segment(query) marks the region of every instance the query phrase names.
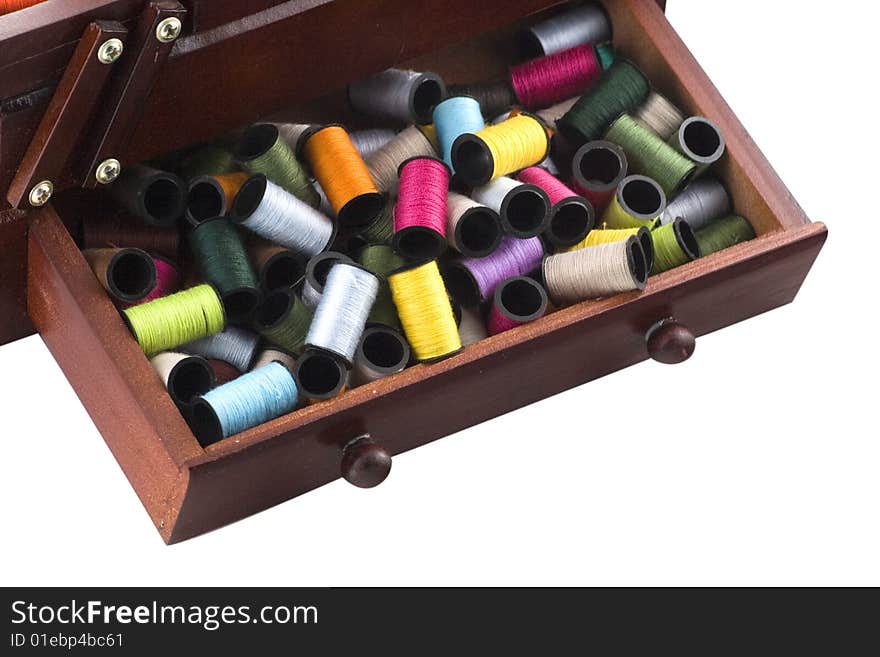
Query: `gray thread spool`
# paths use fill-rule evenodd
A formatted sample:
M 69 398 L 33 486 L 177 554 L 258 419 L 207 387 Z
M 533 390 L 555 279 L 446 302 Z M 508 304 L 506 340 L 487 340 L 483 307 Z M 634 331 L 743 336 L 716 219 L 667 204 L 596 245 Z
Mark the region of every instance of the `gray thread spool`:
M 686 221 L 694 231 L 702 229 L 714 220 L 729 215 L 732 209 L 731 199 L 723 184 L 714 178 L 709 177 L 694 181 L 685 188 L 667 207 L 661 217 L 661 224 L 671 223 L 676 219 L 680 218 Z
M 487 329 L 480 310 L 477 308 L 461 308 L 461 319 L 459 325 L 459 336 L 464 347 L 474 344 L 488 337 Z
M 670 139 L 670 144 L 681 153 L 697 164 L 697 169 L 693 177 L 702 175 L 709 167 L 719 161 L 725 152 L 725 142 L 722 134 L 715 124 L 704 117 L 694 116 L 685 120 Z
M 601 44 L 610 41 L 612 36 L 610 22 L 604 11 L 597 3 L 588 4 L 565 11 L 541 22 L 524 31 L 520 36 L 521 49 L 526 57 L 535 57 L 557 53 L 587 43 Z
M 409 126 L 396 135 L 394 139 L 365 159 L 368 169 L 379 190 L 396 197 L 399 179 L 398 172 L 400 167 L 406 160 L 416 157 L 435 157 L 437 154 L 431 142 L 417 126 Z
M 274 123 L 281 137 L 295 153 L 299 152 L 300 141 L 302 137 L 316 127 L 312 124 L 282 123 Z
M 361 338 L 354 358 L 349 380 L 351 387 L 360 386 L 403 371 L 409 363 L 411 354 L 409 345 L 403 336 L 396 330 L 381 326 L 375 326 L 366 329 Z
M 397 134 L 394 130 L 381 128 L 367 129 L 356 131 L 349 133 L 350 138 L 355 147 L 363 158 L 366 158 L 382 148 L 393 139 Z
M 339 263 L 354 264 L 354 261 L 345 254 L 333 251 L 328 251 L 312 257 L 307 264 L 304 282 L 301 297 L 305 306 L 312 310 L 316 308 L 320 301 L 327 278 L 332 267 Z
M 372 76 L 351 84 L 348 91 L 351 105 L 356 110 L 369 116 L 394 120 L 406 123 L 429 124 L 432 119 L 433 108 L 446 97 L 446 87 L 441 77 L 434 73 L 397 69 L 391 68 Z
M 320 349 L 307 349 L 296 361 L 293 372 L 301 397 L 309 403 L 313 403 L 333 398 L 342 392 L 347 383 L 348 377 L 346 365 L 340 357 Z
M 230 326 L 220 333 L 200 339 L 182 346 L 180 350 L 186 353 L 199 355 L 206 358 L 222 360 L 232 365 L 241 372 L 248 371 L 258 348 L 259 336 L 251 331 Z

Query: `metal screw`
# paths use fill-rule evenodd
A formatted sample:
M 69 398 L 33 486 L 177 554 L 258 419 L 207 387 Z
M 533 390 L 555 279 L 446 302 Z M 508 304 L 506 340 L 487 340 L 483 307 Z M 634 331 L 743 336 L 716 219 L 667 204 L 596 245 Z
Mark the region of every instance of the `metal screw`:
M 108 158 L 99 164 L 95 173 L 95 177 L 98 183 L 103 184 L 109 184 L 116 180 L 120 174 L 122 169 L 121 164 L 116 158 Z
M 182 28 L 182 24 L 179 18 L 175 17 L 170 17 L 161 21 L 156 28 L 156 38 L 163 43 L 167 43 L 175 40 L 180 35 Z
M 121 55 L 123 51 L 123 42 L 117 38 L 111 38 L 101 45 L 98 52 L 98 58 L 101 63 L 106 64 L 110 64 L 116 61 Z
M 42 206 L 49 201 L 53 193 L 54 189 L 53 183 L 48 180 L 44 180 L 35 185 L 29 193 L 29 201 L 32 206 L 37 207 Z

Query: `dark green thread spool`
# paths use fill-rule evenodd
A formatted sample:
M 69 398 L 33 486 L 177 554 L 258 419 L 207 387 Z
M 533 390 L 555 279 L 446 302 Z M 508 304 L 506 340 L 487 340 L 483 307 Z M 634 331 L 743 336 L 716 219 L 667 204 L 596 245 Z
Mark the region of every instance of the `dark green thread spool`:
M 628 114 L 624 114 L 613 123 L 605 135 L 606 140 L 617 144 L 623 148 L 632 171 L 649 176 L 661 186 L 668 197 L 674 196 L 676 192 L 683 188 L 696 172 L 697 165 L 675 149 L 650 129 L 642 125 Z
M 687 223 L 677 218 L 674 222 L 659 227 L 652 231 L 652 236 L 654 251 L 654 260 L 651 275 L 656 275 L 675 268 L 697 259 L 702 255 L 693 231 Z
M 215 176 L 234 172 L 239 170 L 234 155 L 227 149 L 212 145 L 207 145 L 198 148 L 185 156 L 177 168 L 177 173 L 187 181 L 200 176 Z
M 286 190 L 314 208 L 320 206 L 320 196 L 311 183 L 303 167 L 298 160 L 293 150 L 281 136 L 277 127 L 272 124 L 264 123 L 250 126 L 243 134 L 236 148 L 235 156 L 247 170 L 253 174 L 263 174 L 268 179 Z
M 376 324 L 397 329 L 401 326 L 396 307 L 393 301 L 387 277 L 391 272 L 404 266 L 406 262 L 395 253 L 392 247 L 385 245 L 368 245 L 361 249 L 356 258 L 358 263 L 378 277 L 380 283 L 379 289 L 368 320 L 368 324 Z
M 382 210 L 376 219 L 359 233 L 359 237 L 363 239 L 367 244 L 380 245 L 390 245 L 393 237 L 393 211 L 394 203 L 386 196 L 384 205 Z
M 635 66 L 626 60 L 618 59 L 604 73 L 597 83 L 557 122 L 557 126 L 565 137 L 573 146 L 578 147 L 589 141 L 600 139 L 609 125 L 623 113 L 632 111 L 644 102 L 650 91 L 650 85 L 642 72 Z
M 201 223 L 193 229 L 190 235 L 190 245 L 200 267 L 203 277 L 218 290 L 229 321 L 234 323 L 243 321 L 249 318 L 259 303 L 260 297 L 257 280 L 250 263 L 248 255 L 237 229 L 228 219 L 217 217 Z
M 258 332 L 273 344 L 294 355 L 298 355 L 302 350 L 312 318 L 312 311 L 304 305 L 298 295 L 292 289 L 278 289 L 266 295 L 255 313 L 255 326 Z
M 756 235 L 754 228 L 746 219 L 738 215 L 731 215 L 715 221 L 696 232 L 695 237 L 701 251 L 702 255 L 706 256 L 723 250 L 739 243 L 755 239 Z

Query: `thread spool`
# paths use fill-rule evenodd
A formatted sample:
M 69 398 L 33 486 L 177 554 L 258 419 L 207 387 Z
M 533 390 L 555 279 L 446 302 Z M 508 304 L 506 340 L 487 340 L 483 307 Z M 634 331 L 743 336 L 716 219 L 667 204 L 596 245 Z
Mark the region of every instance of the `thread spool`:
M 318 180 L 314 180 L 312 184 L 319 195 L 320 201 L 317 209 L 323 214 L 332 219 L 336 219 L 336 214 L 325 191 Z
M 676 197 L 669 203 L 661 218 L 661 224 L 669 224 L 677 218 L 683 219 L 696 231 L 700 230 L 714 220 L 730 214 L 732 207 L 730 197 L 723 184 L 713 178 L 701 178 L 691 183 Z
M 108 248 L 104 249 L 88 249 L 82 252 L 84 257 L 94 272 L 96 277 L 113 299 L 129 304 L 143 300 L 155 289 L 157 280 L 157 271 L 152 257 L 141 249 L 131 248 L 117 249 Z
M 216 382 L 214 373 L 209 363 L 203 357 L 174 352 L 162 352 L 149 360 L 175 404 L 182 409 L 189 409 L 193 398 L 207 392 L 213 388 Z
M 460 85 L 455 85 L 449 88 L 449 96 L 471 96 L 478 101 L 483 116 L 494 117 L 510 109 L 517 101 L 509 80 L 503 79 Z
M 228 211 L 231 207 L 234 200 L 241 187 L 247 180 L 250 176 L 246 173 L 241 171 L 236 171 L 228 173 L 213 176 L 214 180 L 219 184 L 222 189 L 225 200 L 225 206 Z
M 123 311 L 123 316 L 131 332 L 146 355 L 151 356 L 163 351 L 168 351 L 187 343 L 219 332 L 224 328 L 225 318 L 222 304 L 216 291 L 209 285 L 200 285 L 192 288 L 139 305 L 128 308 Z
M 550 140 L 546 128 L 538 118 L 528 113 L 523 113 L 511 117 L 501 123 L 487 127 L 475 134 L 465 134 L 458 137 L 452 146 L 452 163 L 457 176 L 466 184 L 472 187 L 484 185 L 496 178 L 510 174 L 543 161 L 549 153 Z
M 608 70 L 614 62 L 616 58 L 614 50 L 612 45 L 608 43 L 597 45 L 596 49 L 599 60 L 603 71 Z
M 256 236 L 254 236 L 247 240 L 246 245 L 250 260 L 259 280 L 260 288 L 265 291 L 270 291 L 280 288 L 291 288 L 297 285 L 304 279 L 305 264 L 301 256 L 288 249 L 271 243 Z
M 498 249 L 489 256 L 481 259 L 462 258 L 452 262 L 444 269 L 444 279 L 453 297 L 465 307 L 473 307 L 492 298 L 495 289 L 502 281 L 512 277 L 524 276 L 539 268 L 544 254 L 543 244 L 539 238 L 532 238 L 525 240 L 509 237 L 505 237 Z
M 363 332 L 379 287 L 379 279 L 367 269 L 355 264 L 340 263 L 334 265 L 329 272 L 320 301 L 315 311 L 306 339 L 306 345 L 327 351 L 340 357 L 347 363 L 351 363 Z
M 552 204 L 549 223 L 544 235 L 551 245 L 561 248 L 569 247 L 583 240 L 593 228 L 595 219 L 592 206 L 586 199 L 578 195 L 563 183 L 546 171 L 537 167 L 530 167 L 520 172 L 518 176 L 521 181 L 538 186 L 546 192 Z
M 466 347 L 476 343 L 488 337 L 487 329 L 480 310 L 475 308 L 461 308 L 461 312 L 459 326 L 459 335 L 462 345 Z
M 294 372 L 296 358 L 291 354 L 278 348 L 270 347 L 262 350 L 258 355 L 251 367 L 254 370 L 271 362 L 277 362 L 283 365 L 292 373 Z
M 498 247 L 503 237 L 503 231 L 498 213 L 466 196 L 453 192 L 449 192 L 447 202 L 447 218 L 446 233 L 449 244 L 465 257 L 479 258 L 487 256 Z
M 237 368 L 230 364 L 217 359 L 208 359 L 208 362 L 215 376 L 217 386 L 223 385 L 238 378 L 241 374 Z M 191 419 L 191 412 L 189 415 Z
M 427 362 L 438 360 L 452 355 L 460 351 L 462 347 L 453 310 L 436 261 L 432 261 L 409 266 L 398 270 L 390 275 L 388 279 L 394 301 L 407 339 L 417 360 Z
M 234 156 L 228 149 L 215 145 L 205 145 L 194 150 L 185 155 L 175 169 L 177 174 L 184 180 L 189 180 L 204 175 L 215 176 L 235 172 L 238 168 Z
M 522 239 L 534 237 L 544 232 L 549 224 L 551 203 L 547 193 L 538 186 L 524 183 L 507 177 L 500 177 L 485 185 L 472 190 L 472 198 L 496 211 L 499 215 L 502 227 L 506 234 Z
M 645 174 L 660 184 L 667 196 L 673 196 L 686 185 L 696 172 L 696 164 L 682 155 L 649 129 L 644 127 L 625 113 L 613 123 L 606 134 L 606 139 L 618 144 L 624 149 L 630 166 L 633 171 Z
M 356 259 L 359 264 L 374 274 L 379 281 L 379 287 L 367 323 L 369 325 L 379 324 L 396 329 L 400 329 L 400 323 L 387 280 L 388 276 L 394 271 L 404 266 L 404 260 L 394 252 L 391 247 L 382 245 L 367 245 L 360 250 Z
M 390 245 L 392 241 L 394 232 L 393 221 L 394 202 L 389 198 L 385 196 L 383 207 L 378 217 L 358 234 L 365 244 L 373 244 L 377 245 L 386 244 Z
M 547 294 L 543 287 L 532 278 L 524 277 L 514 277 L 504 281 L 497 287 L 493 296 L 493 303 L 489 311 L 487 326 L 489 334 L 495 335 L 534 321 L 545 315 L 548 304 Z
M 316 308 L 319 302 L 331 268 L 337 263 L 354 264 L 352 260 L 344 254 L 333 251 L 327 251 L 312 258 L 307 262 L 301 301 L 310 309 Z
M 623 149 L 616 144 L 606 141 L 593 141 L 583 145 L 575 153 L 572 164 L 573 188 L 590 201 L 597 213 L 603 211 L 612 200 L 619 186 L 628 173 L 628 162 Z
M 185 217 L 192 226 L 196 226 L 203 221 L 216 217 L 223 216 L 227 210 L 226 193 L 218 180 L 211 176 L 200 176 L 189 181 L 185 210 Z
M 190 234 L 190 244 L 203 276 L 206 281 L 216 287 L 221 297 L 229 321 L 235 322 L 245 319 L 251 315 L 259 302 L 260 294 L 258 283 L 240 236 L 234 224 L 225 218 L 217 217 L 197 225 Z
M 543 264 L 543 278 L 550 296 L 557 305 L 569 304 L 591 299 L 611 296 L 619 293 L 645 289 L 649 271 L 639 240 L 635 236 L 629 239 L 547 257 Z
M 348 86 L 348 92 L 350 103 L 355 110 L 372 117 L 389 119 L 407 123 L 430 124 L 433 108 L 446 97 L 446 87 L 441 77 L 434 73 L 397 69 L 391 68 Z
M 646 227 L 653 230 L 666 207 L 666 196 L 659 184 L 647 176 L 633 175 L 625 178 L 620 184 L 614 197 L 608 206 L 602 218 L 603 224 L 606 228 L 616 229 Z
M 153 226 L 129 218 L 109 217 L 98 218 L 88 217 L 83 222 L 83 248 L 123 248 L 128 247 L 139 248 L 151 254 L 159 254 L 174 260 L 179 256 L 179 234 L 178 229 Z
M 748 241 L 756 237 L 755 231 L 751 224 L 742 216 L 730 215 L 711 222 L 695 233 L 695 238 L 702 255 L 707 256 L 731 247 L 741 242 Z
M 426 135 L 417 126 L 408 126 L 382 148 L 372 154 L 366 161 L 368 169 L 379 190 L 396 196 L 398 185 L 398 172 L 401 165 L 409 159 L 417 157 L 436 157 L 436 150 Z
M 397 134 L 394 130 L 382 128 L 375 128 L 356 131 L 349 133 L 352 142 L 362 157 L 365 158 L 382 148 L 393 139 Z
M 140 303 L 148 302 L 161 297 L 174 293 L 179 287 L 181 278 L 180 273 L 174 264 L 159 255 L 152 258 L 156 273 L 156 282 L 153 288 L 149 293 Z
M 411 351 L 408 343 L 398 331 L 382 326 L 374 326 L 366 329 L 358 345 L 349 379 L 351 387 L 355 387 L 367 384 L 403 371 L 410 361 Z
M 331 399 L 344 392 L 347 383 L 348 373 L 345 365 L 339 357 L 327 352 L 315 349 L 307 349 L 297 360 L 294 367 L 294 375 L 301 395 L 308 404 L 312 404 Z
M 585 93 L 557 123 L 558 128 L 568 142 L 577 147 L 594 140 L 600 139 L 610 124 L 621 114 L 635 110 L 644 102 L 650 91 L 650 85 L 642 72 L 634 64 L 619 58 L 603 74 L 590 90 Z
M 654 260 L 654 245 L 651 231 L 643 226 L 638 228 L 593 230 L 589 233 L 583 241 L 568 249 L 569 252 L 613 242 L 624 241 L 634 236 L 639 240 L 645 255 L 647 270 L 652 271 Z
M 450 171 L 446 164 L 434 157 L 417 157 L 404 162 L 400 170 L 400 190 L 394 213 L 394 235 L 392 241 L 395 251 L 402 256 L 414 260 L 434 259 L 442 254 L 446 248 L 447 192 L 449 187 Z
M 259 342 L 259 336 L 251 331 L 235 327 L 226 327 L 222 332 L 188 343 L 180 347 L 180 351 L 201 356 L 207 359 L 217 359 L 233 365 L 240 372 L 248 371 L 255 357 Z
M 549 107 L 564 100 L 581 94 L 595 83 L 602 73 L 602 68 L 595 50 L 592 44 L 583 44 L 512 67 L 510 71 L 511 83 L 519 104 L 529 109 L 537 109 Z
M 664 141 L 668 141 L 676 132 L 684 121 L 685 117 L 678 108 L 673 105 L 668 99 L 655 91 L 651 91 L 644 103 L 633 113 L 633 117 L 639 124 L 655 133 Z
M 330 219 L 280 187 L 269 181 L 265 176 L 259 174 L 247 180 L 242 186 L 234 201 L 230 218 L 255 233 L 272 242 L 285 246 L 297 254 L 310 257 L 324 250 L 333 240 L 335 233 L 334 225 Z
M 267 123 L 253 125 L 245 130 L 235 150 L 235 157 L 250 174 L 262 174 L 272 182 L 313 208 L 318 206 L 319 198 L 302 166 L 297 159 L 294 151 L 281 135 L 277 126 Z
M 452 145 L 459 136 L 466 133 L 476 133 L 483 129 L 485 125 L 480 105 L 477 99 L 471 96 L 456 96 L 445 99 L 434 108 L 433 119 L 439 145 L 440 155 L 447 166 L 452 167 L 451 153 Z
M 355 147 L 345 129 L 337 125 L 328 125 L 313 132 L 304 138 L 303 153 L 326 194 L 334 213 L 343 224 L 358 226 L 368 224 L 376 218 L 382 209 L 383 199 L 378 190 L 362 157 Z
M 701 256 L 700 248 L 693 231 L 687 223 L 680 219 L 676 219 L 673 223 L 664 225 L 656 228 L 652 231 L 655 255 L 651 274 L 656 275 L 680 266 L 697 259 Z
M 526 57 L 536 57 L 560 52 L 581 44 L 592 43 L 602 43 L 611 41 L 611 24 L 603 9 L 598 4 L 590 3 L 570 9 L 538 23 L 520 33 L 518 41 L 522 54 Z
M 297 387 L 292 375 L 283 365 L 274 362 L 247 373 L 196 398 L 193 405 L 193 432 L 203 447 L 260 425 L 290 412 L 296 408 L 298 397 Z
M 112 197 L 131 213 L 149 224 L 157 226 L 171 226 L 183 215 L 186 196 L 186 186 L 183 180 L 174 174 L 141 165 L 125 168 L 120 178 L 110 187 Z
M 264 297 L 255 314 L 255 327 L 260 334 L 273 344 L 292 354 L 297 354 L 301 352 L 313 316 L 312 312 L 291 289 L 277 289 Z
M 725 151 L 725 140 L 716 125 L 704 117 L 694 116 L 686 119 L 672 136 L 669 141 L 675 149 L 697 165 L 696 175 L 700 175 L 721 159 Z
M 295 154 L 299 152 L 302 138 L 317 126 L 311 124 L 289 123 L 280 123 L 276 122 L 272 124 L 277 128 L 279 134 Z
M 569 98 L 549 107 L 536 111 L 536 115 L 543 120 L 548 127 L 555 132 L 557 131 L 557 121 L 563 117 L 575 104 L 579 100 L 580 96 Z

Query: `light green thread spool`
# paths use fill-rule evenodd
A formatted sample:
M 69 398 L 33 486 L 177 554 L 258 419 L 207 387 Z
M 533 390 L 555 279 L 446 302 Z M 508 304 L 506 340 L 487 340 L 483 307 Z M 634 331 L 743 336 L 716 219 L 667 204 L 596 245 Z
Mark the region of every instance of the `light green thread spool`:
M 302 350 L 308 330 L 312 320 L 313 313 L 291 289 L 279 289 L 267 294 L 256 311 L 255 325 L 259 333 L 272 343 L 294 355 L 298 355 Z
M 700 249 L 693 232 L 688 224 L 681 219 L 677 219 L 672 223 L 661 226 L 652 231 L 654 250 L 654 261 L 652 269 L 652 275 L 656 275 L 688 263 L 700 257 Z
M 314 208 L 320 206 L 320 197 L 289 144 L 282 138 L 277 127 L 272 124 L 254 124 L 245 131 L 236 149 L 236 156 L 243 166 L 253 174 L 261 174 Z
M 141 348 L 148 357 L 174 348 L 201 338 L 207 337 L 223 330 L 225 321 L 223 306 L 217 293 L 212 286 L 204 284 L 127 309 L 123 313 L 130 329 Z
M 382 245 L 368 245 L 362 249 L 357 256 L 357 262 L 377 276 L 380 283 L 378 292 L 368 319 L 368 324 L 378 324 L 396 329 L 400 328 L 400 322 L 387 280 L 387 276 L 395 270 L 404 266 L 405 262 L 390 246 Z
M 748 241 L 756 237 L 756 233 L 749 221 L 738 215 L 731 215 L 715 221 L 696 232 L 695 237 L 703 256 L 709 255 L 718 252 L 742 242 Z
M 613 123 L 606 133 L 605 139 L 619 145 L 624 149 L 631 170 L 649 176 L 658 182 L 668 196 L 672 196 L 690 180 L 697 170 L 697 165 L 676 150 L 655 133 L 629 115 L 625 113 Z
M 620 183 L 614 197 L 602 217 L 602 223 L 606 229 L 621 229 L 645 227 L 651 230 L 659 223 L 659 219 L 666 207 L 666 196 L 659 184 L 652 179 L 645 176 L 637 175 L 627 177 Z

